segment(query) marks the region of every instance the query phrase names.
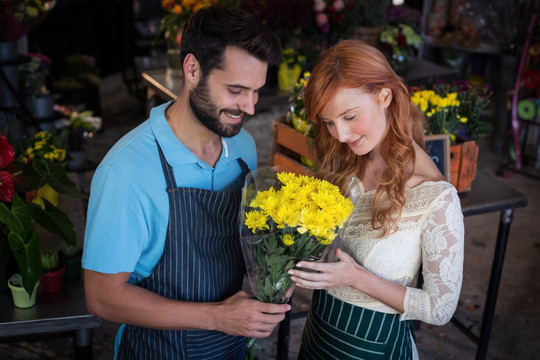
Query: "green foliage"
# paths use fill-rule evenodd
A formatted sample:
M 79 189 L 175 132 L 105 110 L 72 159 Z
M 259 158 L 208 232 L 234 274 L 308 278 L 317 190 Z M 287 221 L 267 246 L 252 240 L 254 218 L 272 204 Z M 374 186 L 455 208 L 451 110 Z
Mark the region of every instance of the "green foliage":
M 44 252 L 40 255 L 41 265 L 44 272 L 49 272 L 54 270 L 58 268 L 59 264 L 59 256 L 58 251 L 46 251 L 48 252 Z
M 33 291 L 41 273 L 41 263 L 39 251 L 40 236 L 34 230 L 34 222 L 40 225 L 47 231 L 60 237 L 64 241 L 76 247 L 76 236 L 73 224 L 65 213 L 43 197 L 32 200 L 43 186 L 47 184 L 58 193 L 84 199 L 88 199 L 87 195 L 80 192 L 75 185 L 68 177 L 62 163 L 48 160 L 37 155 L 28 163 L 21 160 L 26 153 L 24 147 L 19 144 L 18 148 L 19 156 L 9 166 L 16 169 L 13 175 L 15 189 L 15 193 L 10 202 L 0 202 L 0 261 L 5 260 L 10 252 L 14 255 L 20 271 L 24 288 L 30 295 Z
M 357 0 L 359 10 L 360 20 L 359 25 L 367 27 L 383 27 L 386 23 L 386 17 L 387 11 L 392 2 L 391 0 Z

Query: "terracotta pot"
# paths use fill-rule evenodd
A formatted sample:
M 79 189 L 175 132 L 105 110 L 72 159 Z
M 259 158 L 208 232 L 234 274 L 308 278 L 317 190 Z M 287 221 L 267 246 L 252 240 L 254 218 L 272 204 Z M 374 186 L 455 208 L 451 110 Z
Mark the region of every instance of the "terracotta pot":
M 42 288 L 44 292 L 52 293 L 60 291 L 63 287 L 63 283 L 64 273 L 66 268 L 64 263 L 61 261 L 61 268 L 53 272 L 50 272 L 40 275 L 40 281 Z

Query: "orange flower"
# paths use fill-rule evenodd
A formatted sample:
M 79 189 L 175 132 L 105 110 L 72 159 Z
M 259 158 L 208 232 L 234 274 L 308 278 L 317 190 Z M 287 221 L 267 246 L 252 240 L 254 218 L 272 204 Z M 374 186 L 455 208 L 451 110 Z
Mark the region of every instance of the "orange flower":
M 171 11 L 177 15 L 179 15 L 183 13 L 184 11 L 183 7 L 181 5 L 177 4 L 175 5 L 174 6 Z
M 162 0 L 161 4 L 163 9 L 168 9 L 172 8 L 175 4 L 175 0 Z

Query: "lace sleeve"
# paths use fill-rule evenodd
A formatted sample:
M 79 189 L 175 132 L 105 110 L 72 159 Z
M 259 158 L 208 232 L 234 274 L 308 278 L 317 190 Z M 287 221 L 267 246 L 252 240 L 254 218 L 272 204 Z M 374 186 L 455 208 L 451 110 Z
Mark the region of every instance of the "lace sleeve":
M 464 241 L 464 230 L 463 217 L 457 192 L 452 189 L 435 202 L 423 223 L 421 232 L 423 287 L 420 289 L 408 287 L 405 295 L 404 304 L 405 311 L 401 316 L 401 320 L 418 320 L 435 325 L 443 325 L 449 321 L 454 314 L 458 301 L 462 283 L 463 273 Z

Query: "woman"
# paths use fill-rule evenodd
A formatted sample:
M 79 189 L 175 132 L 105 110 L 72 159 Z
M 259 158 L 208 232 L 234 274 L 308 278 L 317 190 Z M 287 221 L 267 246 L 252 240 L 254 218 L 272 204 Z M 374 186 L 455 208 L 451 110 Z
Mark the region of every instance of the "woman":
M 312 72 L 305 94 L 305 105 L 308 116 L 317 124 L 316 145 L 321 171 L 337 174 L 341 178 L 355 177 L 359 180 L 355 189 L 360 195 L 354 211 L 341 235 L 341 245 L 335 249 L 336 262 L 300 262 L 290 273 L 297 286 L 315 290 L 311 308 L 303 335 L 299 359 L 418 359 L 411 320 L 420 320 L 430 324 L 443 325 L 451 319 L 458 301 L 462 279 L 464 228 L 459 199 L 455 188 L 445 180 L 423 148 L 423 119 L 418 109 L 411 109 L 407 87 L 393 71 L 382 54 L 374 48 L 358 40 L 346 40 L 329 49 L 321 58 Z M 412 281 L 422 266 L 423 286 L 418 289 Z

